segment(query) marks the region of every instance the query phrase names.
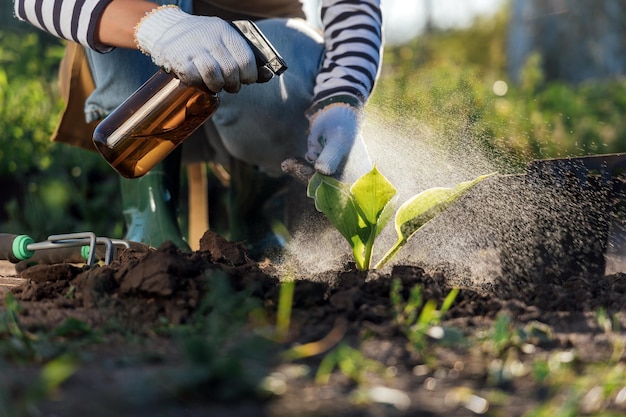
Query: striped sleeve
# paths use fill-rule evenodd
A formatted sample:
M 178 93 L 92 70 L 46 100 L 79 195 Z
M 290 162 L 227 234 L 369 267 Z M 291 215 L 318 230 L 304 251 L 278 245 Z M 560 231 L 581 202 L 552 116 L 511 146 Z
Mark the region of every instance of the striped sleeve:
M 85 46 L 100 52 L 107 52 L 113 48 L 97 44 L 94 37 L 97 23 L 104 9 L 112 0 L 15 0 L 14 7 L 16 17 L 33 25 L 47 32 L 56 37 L 77 42 Z
M 380 68 L 382 49 L 382 15 L 380 5 L 380 0 L 322 0 L 321 21 L 324 35 L 325 53 L 322 67 L 317 77 L 314 90 L 313 105 L 336 95 L 347 95 L 355 97 L 361 104 L 365 103 L 373 89 Z

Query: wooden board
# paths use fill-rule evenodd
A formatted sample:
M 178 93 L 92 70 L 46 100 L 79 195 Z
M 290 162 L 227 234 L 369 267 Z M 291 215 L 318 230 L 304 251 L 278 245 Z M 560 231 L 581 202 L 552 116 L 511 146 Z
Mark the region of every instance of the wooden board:
M 0 261 L 0 296 L 2 296 L 11 288 L 21 285 L 25 280 L 19 276 L 15 269 L 15 266 L 11 263 L 7 261 Z

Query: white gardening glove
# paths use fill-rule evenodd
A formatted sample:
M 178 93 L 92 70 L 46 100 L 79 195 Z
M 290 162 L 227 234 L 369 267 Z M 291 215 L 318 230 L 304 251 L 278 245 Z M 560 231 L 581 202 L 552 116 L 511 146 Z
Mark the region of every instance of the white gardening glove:
M 338 102 L 328 105 L 317 111 L 310 119 L 310 132 L 308 138 L 308 150 L 305 157 L 307 161 L 313 164 L 316 171 L 325 175 L 334 175 L 342 179 L 347 177 L 351 181 L 355 180 L 371 168 L 371 164 L 367 150 L 360 134 L 361 122 L 362 117 L 361 110 L 346 103 Z
M 227 22 L 216 17 L 190 15 L 174 6 L 163 6 L 152 11 L 138 23 L 135 32 L 135 38 L 138 46 L 142 51 L 150 56 L 155 64 L 174 73 L 183 83 L 191 85 L 200 85 L 204 83 L 211 92 L 225 91 L 233 93 L 239 91 L 241 84 L 251 84 L 257 80 L 258 72 L 254 54 L 245 39 Z

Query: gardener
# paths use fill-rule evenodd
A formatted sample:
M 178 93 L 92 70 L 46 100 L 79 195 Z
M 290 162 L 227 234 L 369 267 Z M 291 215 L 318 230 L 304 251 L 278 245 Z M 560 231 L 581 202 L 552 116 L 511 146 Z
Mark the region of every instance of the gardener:
M 62 70 L 70 79 L 61 84 L 70 87 L 67 106 L 54 139 L 93 149 L 91 135 L 96 124 L 108 114 L 161 67 L 176 74 L 184 82 L 191 85 L 205 84 L 211 91 L 220 92 L 221 104 L 216 114 L 198 133 L 146 175 L 138 179 L 121 179 L 122 201 L 128 228 L 126 239 L 158 246 L 168 239 L 183 249 L 188 247 L 182 236 L 177 219 L 177 190 L 181 162 L 214 161 L 224 166 L 230 176 L 232 192 L 236 197 L 230 207 L 230 239 L 259 245 L 271 234 L 269 224 L 272 219 L 260 220 L 260 208 L 276 201 L 277 190 L 285 181 L 280 165 L 285 158 L 304 156 L 321 173 L 351 180 L 370 169 L 371 164 L 360 134 L 364 107 L 378 77 L 382 43 L 382 21 L 379 0 L 321 0 L 322 35 L 307 25 L 300 0 L 188 0 L 153 2 L 141 0 L 15 0 L 15 12 L 18 17 L 58 37 L 70 40 Z M 257 69 L 253 53 L 243 38 L 225 20 L 253 19 L 286 61 L 289 69 L 281 76 L 267 83 L 257 83 Z M 72 114 L 78 97 L 81 115 Z M 87 61 L 82 68 L 78 60 L 85 56 Z M 274 199 L 267 198 L 269 186 Z

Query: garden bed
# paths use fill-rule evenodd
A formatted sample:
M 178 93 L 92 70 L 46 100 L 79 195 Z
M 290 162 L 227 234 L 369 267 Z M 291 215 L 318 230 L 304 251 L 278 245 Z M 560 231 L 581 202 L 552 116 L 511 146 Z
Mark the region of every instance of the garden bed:
M 626 379 L 623 367 L 624 337 L 620 330 L 626 325 L 626 276 L 617 273 L 593 280 L 577 277 L 563 281 L 538 283 L 533 292 L 496 278 L 487 281 L 450 279 L 444 271 L 404 262 L 380 271 L 358 272 L 347 259 L 342 269 L 308 274 L 268 262 L 252 262 L 241 247 L 207 231 L 197 252 L 183 253 L 168 244 L 149 254 L 127 251 L 114 264 L 89 268 L 70 264 L 34 266 L 22 272 L 23 283 L 6 290 L 0 345 L 2 368 L 0 406 L 4 415 L 113 416 L 395 416 L 414 415 L 459 416 L 477 414 L 519 416 L 535 411 L 554 414 L 574 409 L 573 413 L 626 412 Z M 288 287 L 279 283 L 287 276 L 296 279 L 290 304 Z

